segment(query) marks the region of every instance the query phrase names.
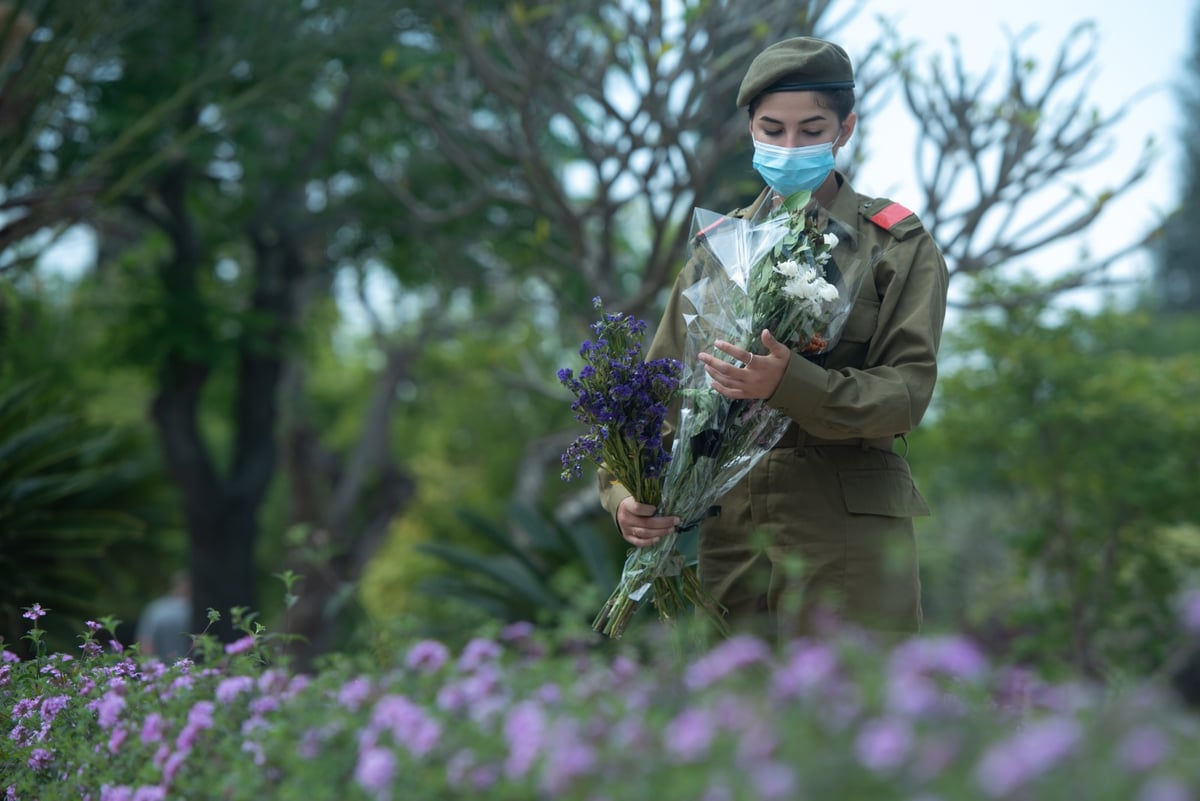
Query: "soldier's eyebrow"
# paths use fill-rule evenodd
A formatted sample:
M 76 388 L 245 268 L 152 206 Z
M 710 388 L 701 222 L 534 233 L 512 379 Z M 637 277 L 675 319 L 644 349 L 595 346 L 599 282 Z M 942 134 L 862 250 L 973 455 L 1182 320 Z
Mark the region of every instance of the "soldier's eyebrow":
M 821 114 L 817 114 L 799 121 L 798 125 L 804 125 L 816 122 L 826 121 L 827 117 Z M 785 122 L 765 115 L 761 115 L 758 119 L 762 122 L 772 123 L 781 126 L 785 126 Z

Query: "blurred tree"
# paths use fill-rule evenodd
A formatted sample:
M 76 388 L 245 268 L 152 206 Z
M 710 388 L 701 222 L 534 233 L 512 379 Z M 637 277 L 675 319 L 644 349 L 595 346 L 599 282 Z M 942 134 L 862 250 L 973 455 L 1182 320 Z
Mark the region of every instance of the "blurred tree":
M 1056 320 L 1043 303 L 1008 306 L 996 314 L 972 316 L 947 342 L 947 356 L 954 366 L 941 381 L 934 417 L 911 457 L 930 501 L 940 512 L 923 530 L 930 623 L 976 631 L 1003 654 L 1044 664 L 1070 665 L 1095 677 L 1159 668 L 1172 646 L 1176 614 L 1171 604 L 1181 588 L 1200 575 L 1200 546 L 1196 537 L 1200 506 L 1194 479 L 1200 469 L 1200 420 L 1194 413 L 1194 398 L 1200 389 L 1200 332 L 1195 323 L 1167 325 L 1143 312 L 1066 313 Z M 1037 297 L 1044 292 L 1033 282 L 1024 285 L 980 284 L 978 303 L 992 305 L 1010 296 Z
M 892 50 L 902 79 L 902 96 L 919 129 L 914 156 L 923 191 L 920 208 L 922 220 L 943 249 L 952 275 L 989 280 L 994 273 L 1016 266 L 1052 245 L 1072 242 L 1098 221 L 1110 202 L 1144 179 L 1154 154 L 1152 137 L 1148 136 L 1139 160 L 1126 176 L 1099 192 L 1089 192 L 1079 183 L 1086 171 L 1109 157 L 1116 126 L 1124 119 L 1125 110 L 1106 115 L 1090 107 L 1091 74 L 1096 62 L 1097 31 L 1094 23 L 1086 20 L 1073 29 L 1046 67 L 1024 49 L 1033 27 L 1011 40 L 1006 73 L 996 86 L 996 74 L 989 70 L 974 76 L 965 67 L 959 47 L 953 41 L 949 67 L 937 54 L 925 65 L 919 64 L 917 48 L 898 42 Z M 1097 287 L 1109 282 L 1108 268 L 1154 238 L 1154 231 L 1141 235 L 1134 233 L 1111 253 L 1093 254 L 1081 245 L 1075 265 L 1066 265 L 1053 282 L 1032 287 L 1047 297 L 1083 286 Z M 982 293 L 973 302 L 1016 304 L 1030 300 L 1011 294 Z
M 1185 312 L 1200 312 L 1200 246 L 1193 237 L 1200 228 L 1200 6 L 1193 15 L 1191 52 L 1178 91 L 1182 108 L 1183 130 L 1178 138 L 1183 148 L 1182 183 L 1182 199 L 1178 209 L 1167 222 L 1158 257 L 1156 291 L 1153 301 L 1166 311 Z

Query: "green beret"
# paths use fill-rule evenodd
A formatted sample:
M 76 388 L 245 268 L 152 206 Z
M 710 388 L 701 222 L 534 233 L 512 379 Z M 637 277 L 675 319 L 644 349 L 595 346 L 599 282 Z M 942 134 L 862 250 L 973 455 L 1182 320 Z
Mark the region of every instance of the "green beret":
M 747 106 L 762 93 L 785 91 L 825 90 L 854 88 L 853 66 L 845 50 L 832 42 L 810 37 L 795 37 L 774 44 L 762 51 L 751 63 L 738 91 L 737 108 Z

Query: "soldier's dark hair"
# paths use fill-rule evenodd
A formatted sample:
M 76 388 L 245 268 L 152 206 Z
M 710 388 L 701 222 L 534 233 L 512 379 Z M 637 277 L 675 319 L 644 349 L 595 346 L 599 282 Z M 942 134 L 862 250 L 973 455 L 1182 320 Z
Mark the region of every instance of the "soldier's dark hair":
M 854 109 L 856 98 L 854 89 L 848 88 L 846 89 L 822 90 L 812 90 L 818 97 L 817 103 L 823 108 L 833 110 L 837 116 L 839 123 L 845 120 Z M 761 100 L 769 92 L 762 92 L 748 106 L 748 116 L 752 119 Z

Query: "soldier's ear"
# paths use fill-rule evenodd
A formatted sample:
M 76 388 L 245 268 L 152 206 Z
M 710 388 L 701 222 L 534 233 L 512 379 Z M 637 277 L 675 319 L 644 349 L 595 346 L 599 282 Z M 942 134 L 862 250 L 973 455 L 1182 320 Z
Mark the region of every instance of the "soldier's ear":
M 841 128 L 841 133 L 835 141 L 835 149 L 839 148 L 845 145 L 851 137 L 855 128 L 857 120 L 857 116 L 855 112 L 850 112 L 842 123 Z

